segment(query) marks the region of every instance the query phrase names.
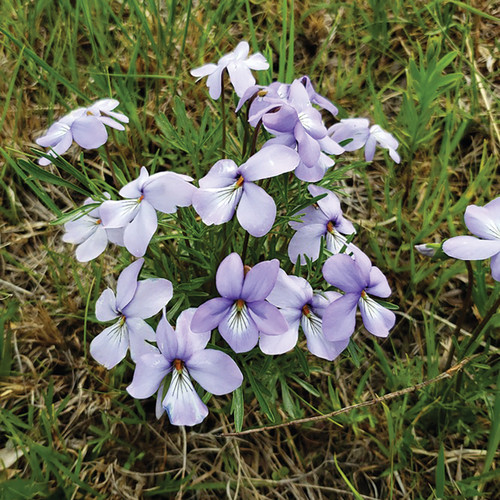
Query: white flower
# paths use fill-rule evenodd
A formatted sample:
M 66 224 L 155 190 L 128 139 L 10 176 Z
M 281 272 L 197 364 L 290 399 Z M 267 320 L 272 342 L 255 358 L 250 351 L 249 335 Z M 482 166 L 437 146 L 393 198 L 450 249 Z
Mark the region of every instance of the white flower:
M 207 84 L 210 96 L 216 100 L 220 97 L 222 89 L 221 84 L 223 70 L 227 68 L 231 82 L 238 96 L 242 97 L 246 89 L 256 84 L 256 82 L 250 70 L 268 70 L 269 64 L 263 55 L 258 53 L 248 57 L 249 49 L 249 44 L 245 41 L 241 41 L 234 51 L 221 57 L 217 64 L 210 63 L 194 69 L 190 71 L 191 75 L 199 79 L 208 75 Z

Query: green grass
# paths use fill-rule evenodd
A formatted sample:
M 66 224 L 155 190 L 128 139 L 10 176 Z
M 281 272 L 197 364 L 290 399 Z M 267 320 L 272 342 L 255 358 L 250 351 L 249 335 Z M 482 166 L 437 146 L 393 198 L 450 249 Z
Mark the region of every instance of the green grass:
M 484 54 L 495 54 L 495 15 L 487 3 L 451 2 L 251 2 L 247 0 L 213 2 L 65 0 L 61 2 L 5 0 L 0 4 L 0 227 L 0 375 L 0 498 L 108 498 L 221 497 L 228 491 L 243 498 L 493 498 L 498 476 L 499 413 L 498 312 L 474 340 L 471 334 L 495 303 L 500 285 L 490 280 L 488 263 L 473 263 L 472 308 L 466 312 L 459 335 L 453 336 L 467 288 L 467 271 L 464 262 L 424 258 L 413 250 L 415 244 L 465 233 L 462 214 L 469 203 L 483 204 L 498 196 L 498 103 L 492 90 L 497 66 L 489 67 Z M 399 139 L 402 164 L 396 165 L 383 153 L 367 165 L 355 154 L 340 159 L 323 184 L 344 190 L 343 205 L 360 230 L 356 241 L 388 276 L 393 292 L 391 302 L 399 306 L 397 325 L 387 340 L 373 339 L 358 331 L 350 348 L 332 364 L 304 354 L 303 346 L 274 359 L 254 352 L 236 356 L 246 381 L 231 397 L 208 397 L 211 414 L 203 424 L 185 432 L 154 418 L 154 400 L 135 401 L 124 391 L 133 376 L 131 361 L 107 372 L 88 356 L 88 344 L 100 328 L 93 313 L 96 298 L 128 262 L 126 252 L 111 252 L 86 267 L 75 262 L 71 248 L 61 242 L 58 227 L 88 194 L 111 193 L 136 176 L 141 165 L 157 171 L 165 167 L 200 178 L 220 156 L 219 104 L 210 100 L 203 81 L 196 83 L 188 69 L 216 59 L 244 39 L 273 62 L 270 72 L 257 77 L 262 84 L 278 76 L 285 82 L 308 73 L 319 91 L 340 107 L 340 117 L 367 116 Z M 236 222 L 225 229 L 201 226 L 190 209 L 182 209 L 182 231 L 172 216 L 163 216 L 145 275 L 166 277 L 177 285 L 167 313 L 172 320 L 186 307 L 200 304 L 212 293 L 215 268 L 229 250 L 221 240 L 240 252 L 245 240 Z M 126 132 L 112 134 L 109 149 L 69 153 L 44 170 L 35 164 L 34 141 L 58 116 L 101 97 L 115 97 L 131 120 Z M 356 409 L 331 419 L 252 434 L 239 439 L 217 437 L 222 433 L 324 414 L 429 380 L 443 372 L 452 343 L 456 345 L 454 363 L 474 354 L 462 373 L 378 405 Z M 304 186 L 274 178 L 268 189 L 287 208 L 270 240 L 249 238 L 248 257 L 286 260 L 285 229 L 288 215 L 304 204 Z M 228 156 L 242 161 L 243 122 L 231 115 L 235 101 L 227 102 L 229 121 Z M 300 268 L 317 287 L 323 278 L 315 265 Z M 297 201 L 288 194 L 301 192 Z

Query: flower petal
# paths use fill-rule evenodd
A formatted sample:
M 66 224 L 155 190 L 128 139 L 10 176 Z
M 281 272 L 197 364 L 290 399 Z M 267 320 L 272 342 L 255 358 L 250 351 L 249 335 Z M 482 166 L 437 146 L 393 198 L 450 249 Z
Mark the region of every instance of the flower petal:
M 238 204 L 242 196 L 243 188 L 238 187 L 234 181 L 232 186 L 221 188 L 199 188 L 193 195 L 193 207 L 206 225 L 219 225 L 231 220 Z
M 230 299 L 235 300 L 241 297 L 244 278 L 244 267 L 241 258 L 238 254 L 233 252 L 222 261 L 217 269 L 216 278 L 216 286 L 218 291 L 221 296 Z
M 302 161 L 303 161 L 306 166 L 310 167 L 314 167 L 317 163 L 319 161 L 321 150 L 320 146 L 317 140 L 313 138 L 308 134 L 299 122 L 295 127 L 294 132 L 298 145 L 298 152 Z
M 157 217 L 156 210 L 146 200 L 142 200 L 139 206 L 138 213 L 125 229 L 124 234 L 124 242 L 125 246 L 130 253 L 137 257 L 142 257 L 145 253 L 153 235 L 156 231 L 157 227 Z
M 190 74 L 198 79 L 202 78 L 211 74 L 217 69 L 217 65 L 212 63 L 209 63 L 191 70 L 190 69 Z
M 279 269 L 278 275 L 275 286 L 267 298 L 267 301 L 280 308 L 290 308 L 299 310 L 313 298 L 313 292 L 311 286 L 304 278 L 296 276 L 287 275 L 283 269 Z
M 259 346 L 263 353 L 270 355 L 275 355 L 282 354 L 289 351 L 295 347 L 298 339 L 298 330 L 300 322 L 300 313 L 292 309 L 282 309 L 281 312 L 288 324 L 288 329 L 285 333 L 278 335 L 268 335 L 264 332 L 260 332 Z
M 276 206 L 273 198 L 269 195 L 259 186 L 251 182 L 245 181 L 243 191 L 236 214 L 239 222 L 244 229 L 254 237 L 261 237 L 268 233 L 272 227 L 274 223 L 276 215 Z
M 146 200 L 157 210 L 163 213 L 175 213 L 178 207 L 186 207 L 191 205 L 193 196 L 196 188 L 191 184 L 182 176 L 173 172 L 162 172 L 162 173 L 151 176 L 144 186 L 144 195 Z
M 236 363 L 232 360 L 230 356 L 220 351 L 211 349 L 205 349 L 196 352 L 192 355 L 186 365 L 192 378 L 196 380 L 205 390 L 213 394 L 218 395 L 228 394 L 240 386 L 243 380 L 243 376 Z
M 263 332 L 269 335 L 279 335 L 283 334 L 288 330 L 288 326 L 287 322 L 279 310 L 273 305 L 266 301 L 258 301 L 256 302 L 251 302 L 247 304 L 250 315 L 260 332 Z
M 119 321 L 108 327 L 93 339 L 90 345 L 90 354 L 95 360 L 109 370 L 119 363 L 126 355 L 129 345 L 129 334 L 126 326 Z
M 337 254 L 329 258 L 325 263 L 322 270 L 324 278 L 327 282 L 345 292 L 350 293 L 348 292 L 360 293 L 368 284 L 369 275 L 363 275 L 361 269 L 353 259 L 347 255 L 343 254 Z
M 252 349 L 258 343 L 258 329 L 250 315 L 246 303 L 240 311 L 234 303 L 229 312 L 222 320 L 218 328 L 221 335 L 228 343 L 231 348 L 237 353 L 246 352 Z
M 340 341 L 348 339 L 354 331 L 356 322 L 356 308 L 360 295 L 355 293 L 347 293 L 333 302 L 325 309 L 322 320 L 323 324 L 323 330 L 326 340 L 331 341 Z
M 161 278 L 152 278 L 139 281 L 134 295 L 132 299 L 122 311 L 126 317 L 135 317 L 145 319 L 152 317 L 160 311 L 171 300 L 173 293 L 173 289 L 172 284 L 169 280 Z
M 343 340 L 331 342 L 326 339 L 322 328 L 322 320 L 312 312 L 309 317 L 302 315 L 301 325 L 307 340 L 307 347 L 311 353 L 318 357 L 332 361 L 346 348 L 350 341 L 349 337 Z
M 472 233 L 481 238 L 489 240 L 500 240 L 500 207 L 497 208 L 498 213 L 493 212 L 488 206 L 481 207 L 479 206 L 471 205 L 467 207 L 464 216 L 465 224 Z
M 268 261 L 260 262 L 250 269 L 245 277 L 240 297 L 247 302 L 261 301 L 267 298 L 275 286 L 278 275 L 279 267 L 279 261 L 276 259 Z
M 251 69 L 256 70 L 266 70 L 269 68 L 269 64 L 265 57 L 261 54 L 257 53 L 250 56 L 245 60 L 245 64 Z
M 387 337 L 389 334 L 389 330 L 395 325 L 395 316 L 394 312 L 384 307 L 367 295 L 359 299 L 359 306 L 364 325 L 367 330 L 374 335 L 381 337 Z
M 225 68 L 218 65 L 213 72 L 208 76 L 207 81 L 207 85 L 209 89 L 209 94 L 212 99 L 216 100 L 220 97 L 222 89 L 221 80 L 222 72 Z
M 122 187 L 119 192 L 120 196 L 127 198 L 140 198 L 143 194 L 143 187 L 145 183 L 149 178 L 149 173 L 145 166 L 141 167 L 139 177 Z
M 227 69 L 229 74 L 230 80 L 233 86 L 238 97 L 242 97 L 247 89 L 255 84 L 256 82 L 249 68 L 244 61 L 232 61 L 227 65 Z
M 156 340 L 154 329 L 142 319 L 138 318 L 127 318 L 125 322 L 129 334 L 130 352 L 132 360 L 135 362 L 144 354 L 153 353 L 158 351 L 158 349 L 146 341 L 152 342 Z
M 367 293 L 381 297 L 389 297 L 392 292 L 386 277 L 378 267 L 373 266 L 370 271 L 369 285 L 366 289 Z
M 120 316 L 116 309 L 116 300 L 114 292 L 109 288 L 108 288 L 102 292 L 96 303 L 95 314 L 98 321 L 105 322 L 110 321 Z
M 319 256 L 322 238 L 326 235 L 325 225 L 321 224 L 310 224 L 299 229 L 293 236 L 290 241 L 288 248 L 288 254 L 291 262 L 296 263 L 299 256 L 301 256 L 300 261 L 303 266 L 307 263 L 304 255 L 313 261 L 317 260 Z
M 163 379 L 168 373 L 172 367 L 160 352 L 142 355 L 137 361 L 132 382 L 126 389 L 129 394 L 133 397 L 139 399 L 147 398 L 154 394 L 158 389 Z
M 492 256 L 490 264 L 491 266 L 491 271 L 493 279 L 497 281 L 500 281 L 500 252 L 493 256 Z
M 125 200 L 116 201 L 112 200 L 106 201 L 100 206 L 100 213 L 103 225 L 108 229 L 125 227 L 136 215 L 139 210 L 139 203 L 137 199 L 129 199 Z
M 125 308 L 132 299 L 135 293 L 137 286 L 137 278 L 144 262 L 144 259 L 138 259 L 123 270 L 118 278 L 116 290 L 116 309 L 120 311 Z
M 187 362 L 195 352 L 205 349 L 206 346 L 211 336 L 211 331 L 206 329 L 201 332 L 193 332 L 191 325 L 196 309 L 194 308 L 190 308 L 183 311 L 178 317 L 174 334 L 177 339 L 177 351 L 175 357 Z
M 192 332 L 199 333 L 212 330 L 218 326 L 224 317 L 228 315 L 232 305 L 233 305 L 234 301 L 220 297 L 209 300 L 198 307 L 192 321 L 191 326 Z
M 94 116 L 84 115 L 74 121 L 71 127 L 73 138 L 77 144 L 86 149 L 94 149 L 99 147 L 107 141 L 108 135 L 104 124 Z
M 106 230 L 102 227 L 97 227 L 93 234 L 78 246 L 75 253 L 76 259 L 80 262 L 87 262 L 94 259 L 100 255 L 105 249 L 107 245 L 108 241 Z
M 453 258 L 464 260 L 479 260 L 486 259 L 500 252 L 500 240 L 484 240 L 471 236 L 459 236 L 448 239 L 444 242 L 442 246 L 444 253 Z
M 291 171 L 298 165 L 300 158 L 296 151 L 286 146 L 280 145 L 271 145 L 262 149 L 250 158 L 240 167 L 240 171 L 244 177 L 246 181 L 254 181 L 272 177 Z
M 173 370 L 172 379 L 167 393 L 162 403 L 168 415 L 170 422 L 174 425 L 183 425 L 192 426 L 201 423 L 208 414 L 208 409 L 202 401 L 195 390 L 186 368 L 181 371 Z

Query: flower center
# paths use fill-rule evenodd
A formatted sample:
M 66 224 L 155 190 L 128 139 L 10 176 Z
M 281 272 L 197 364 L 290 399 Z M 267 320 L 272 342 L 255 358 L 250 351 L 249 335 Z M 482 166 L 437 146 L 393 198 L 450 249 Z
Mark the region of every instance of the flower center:
M 367 299 L 368 297 L 367 292 L 366 294 L 365 290 L 362 290 L 361 295 L 361 296 L 363 299 Z
M 138 203 L 139 203 L 144 199 L 144 195 L 141 195 L 138 199 Z
M 237 179 L 236 183 L 236 187 L 238 188 L 242 186 L 244 182 L 244 180 L 243 176 L 239 175 L 241 176 Z
M 327 231 L 332 234 L 333 234 L 334 230 L 334 226 L 332 222 L 333 221 L 329 221 L 327 224 Z
M 244 276 L 246 276 L 251 269 L 251 267 L 247 265 L 244 265 Z
M 239 312 L 242 311 L 243 308 L 245 304 L 245 301 L 243 299 L 239 299 L 237 300 L 236 301 L 236 307 Z
M 303 306 L 302 311 L 303 315 L 304 315 L 308 318 L 310 318 L 311 314 L 310 308 L 308 304 L 307 304 Z
M 181 372 L 184 366 L 184 362 L 180 359 L 176 358 L 173 363 L 175 368 L 178 371 L 176 372 Z
M 97 219 L 95 223 L 97 225 L 101 224 L 102 222 L 102 220 L 101 219 Z
M 264 89 L 257 91 L 257 95 L 260 97 L 263 97 L 267 95 L 268 91 Z
M 121 328 L 124 324 L 126 320 L 126 318 L 123 314 L 119 321 L 119 325 Z
M 87 110 L 86 115 L 89 116 L 93 116 L 93 113 L 91 111 Z

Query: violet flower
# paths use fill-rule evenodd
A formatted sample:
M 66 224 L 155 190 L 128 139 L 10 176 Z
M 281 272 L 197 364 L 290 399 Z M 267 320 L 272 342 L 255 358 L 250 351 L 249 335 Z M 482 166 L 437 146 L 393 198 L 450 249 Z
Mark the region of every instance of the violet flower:
M 491 258 L 491 268 L 492 276 L 496 281 L 500 281 L 500 196 L 483 206 L 469 205 L 464 213 L 464 220 L 467 228 L 478 237 L 470 236 L 459 236 L 451 238 L 444 242 L 442 246 L 443 251 L 449 256 L 457 259 L 466 260 L 479 260 Z
M 348 139 L 352 139 L 352 141 L 342 147 L 347 151 L 353 151 L 365 147 L 365 161 L 372 161 L 374 156 L 376 145 L 388 150 L 390 156 L 396 163 L 400 163 L 400 157 L 396 150 L 399 145 L 398 141 L 388 132 L 384 130 L 378 125 L 374 125 L 369 128 L 369 121 L 364 118 L 352 118 L 348 119 L 343 119 L 338 123 L 328 129 L 328 135 L 335 141 L 339 143 Z
M 331 303 L 323 313 L 323 331 L 327 339 L 331 341 L 338 341 L 348 339 L 354 331 L 356 320 L 356 310 L 359 305 L 364 325 L 367 330 L 374 335 L 381 337 L 387 337 L 390 329 L 395 325 L 395 314 L 390 310 L 384 307 L 370 297 L 368 293 L 380 297 L 388 297 L 391 293 L 387 280 L 380 270 L 372 265 L 367 256 L 361 252 L 357 252 L 355 260 L 344 254 L 338 254 L 331 257 L 326 261 L 323 267 L 323 276 L 327 282 L 345 292 L 343 296 Z
M 343 217 L 339 199 L 333 192 L 319 186 L 309 185 L 308 189 L 311 195 L 316 197 L 322 194 L 328 195 L 317 201 L 317 206 L 312 205 L 301 211 L 304 215 L 301 222 L 290 222 L 290 226 L 297 231 L 290 241 L 288 249 L 289 258 L 295 264 L 299 256 L 301 264 L 306 264 L 305 256 L 314 261 L 318 259 L 322 240 L 325 240 L 326 249 L 333 254 L 339 253 L 343 247 L 347 245 L 346 252 L 357 251 L 353 244 L 348 244 L 345 236 L 356 232 L 352 223 Z
M 245 163 L 238 167 L 234 161 L 227 159 L 219 160 L 210 170 L 208 174 L 199 181 L 200 187 L 193 196 L 193 207 L 207 225 L 219 225 L 229 221 L 235 213 L 241 226 L 253 236 L 259 237 L 268 233 L 274 224 L 276 213 L 275 200 L 253 181 L 272 177 L 293 170 L 299 162 L 299 158 L 296 152 L 284 146 L 275 145 L 263 149 L 248 159 Z
M 119 122 L 128 123 L 129 119 L 124 114 L 111 111 L 119 105 L 119 101 L 112 99 L 102 99 L 97 101 L 89 107 L 76 109 L 53 124 L 47 131 L 45 135 L 35 140 L 39 146 L 52 148 L 48 153 L 52 157 L 60 156 L 68 150 L 74 140 L 77 144 L 86 149 L 94 149 L 99 147 L 107 141 L 108 134 L 105 125 L 109 126 L 118 130 L 125 130 L 124 126 Z M 39 158 L 38 163 L 44 167 L 52 162 L 46 158 Z
M 115 229 L 108 229 L 101 223 L 100 206 L 95 208 L 86 214 L 77 216 L 76 218 L 64 224 L 65 233 L 62 238 L 64 242 L 76 244 L 76 257 L 79 262 L 87 262 L 96 258 L 105 250 L 109 241 L 120 246 L 124 246 L 123 239 L 123 229 L 119 228 Z M 95 203 L 95 200 L 88 198 L 84 202 L 84 206 L 90 204 Z M 103 194 L 109 198 L 109 193 Z
M 242 41 L 237 45 L 236 49 L 220 58 L 217 64 L 210 63 L 194 69 L 190 71 L 191 75 L 199 79 L 208 75 L 207 84 L 210 96 L 215 100 L 219 98 L 222 90 L 221 86 L 222 72 L 227 69 L 232 84 L 237 95 L 241 98 L 248 87 L 255 85 L 255 79 L 250 70 L 268 70 L 269 64 L 263 55 L 259 53 L 254 54 L 248 58 L 249 49 L 249 45 L 247 41 Z
M 146 279 L 138 282 L 137 278 L 144 262 L 144 259 L 138 259 L 123 270 L 118 279 L 116 290 L 116 295 L 109 287 L 102 293 L 96 304 L 96 316 L 99 321 L 105 322 L 120 318 L 112 326 L 108 327 L 93 339 L 90 345 L 90 353 L 93 358 L 108 369 L 112 368 L 124 358 L 129 347 L 133 361 L 137 361 L 140 355 L 149 352 L 154 348 L 145 341 L 155 341 L 154 331 L 144 320 L 158 313 L 171 299 L 173 291 L 171 282 L 166 279 Z
M 193 318 L 191 328 L 193 332 L 203 332 L 207 329 L 218 329 L 221 335 L 235 352 L 239 353 L 248 351 L 255 347 L 261 333 L 269 335 L 279 335 L 285 333 L 288 328 L 286 321 L 275 306 L 265 300 L 274 287 L 278 276 L 279 264 L 277 259 L 258 263 L 252 268 L 244 267 L 240 256 L 233 252 L 220 263 L 216 275 L 216 287 L 221 296 L 207 301 L 198 308 Z
M 322 149 L 330 154 L 340 154 L 345 150 L 328 136 L 319 111 L 313 107 L 306 89 L 300 81 L 296 80 L 290 86 L 287 102 L 278 111 L 261 115 L 262 123 L 269 132 L 277 136 L 284 134 L 288 136 L 287 140 L 297 146 L 297 150 L 303 163 L 310 168 L 316 166 L 320 159 Z M 277 139 L 282 143 L 282 139 Z
M 150 176 L 146 168 L 142 167 L 138 178 L 124 186 L 118 193 L 126 200 L 112 201 L 107 201 L 102 204 L 100 210 L 102 221 L 106 228 L 124 228 L 123 239 L 124 245 L 131 254 L 137 257 L 143 256 L 153 235 L 157 228 L 157 217 L 156 210 L 163 213 L 174 213 L 178 206 L 183 207 L 191 205 L 193 195 L 196 189 L 190 182 L 193 178 L 173 172 L 161 172 Z
M 207 391 L 218 396 L 232 392 L 241 385 L 243 378 L 241 371 L 233 360 L 226 354 L 220 351 L 206 348 L 211 332 L 193 333 L 190 326 L 195 309 L 187 309 L 178 316 L 175 331 L 169 324 L 164 315 L 160 321 L 156 333 L 157 350 L 155 347 L 153 352 L 142 355 L 137 361 L 133 379 L 127 390 L 132 397 L 141 399 L 149 397 L 157 391 L 156 415 L 159 419 L 166 409 L 171 424 L 192 426 L 201 423 L 208 414 L 208 409 L 198 395 L 191 380 L 191 376 Z M 163 394 L 168 373 L 173 373 L 166 396 Z
M 341 297 L 340 293 L 332 292 L 313 293 L 312 287 L 305 279 L 295 276 L 289 276 L 280 268 L 275 286 L 267 299 L 272 304 L 278 307 L 287 322 L 289 327 L 287 332 L 278 336 L 272 336 L 261 333 L 259 345 L 264 354 L 281 354 L 292 349 L 297 342 L 299 326 L 301 326 L 307 340 L 307 346 L 310 352 L 318 357 L 332 361 L 346 348 L 349 342 L 349 338 L 333 342 L 326 339 L 322 330 L 322 319 L 325 308 L 332 302 Z

